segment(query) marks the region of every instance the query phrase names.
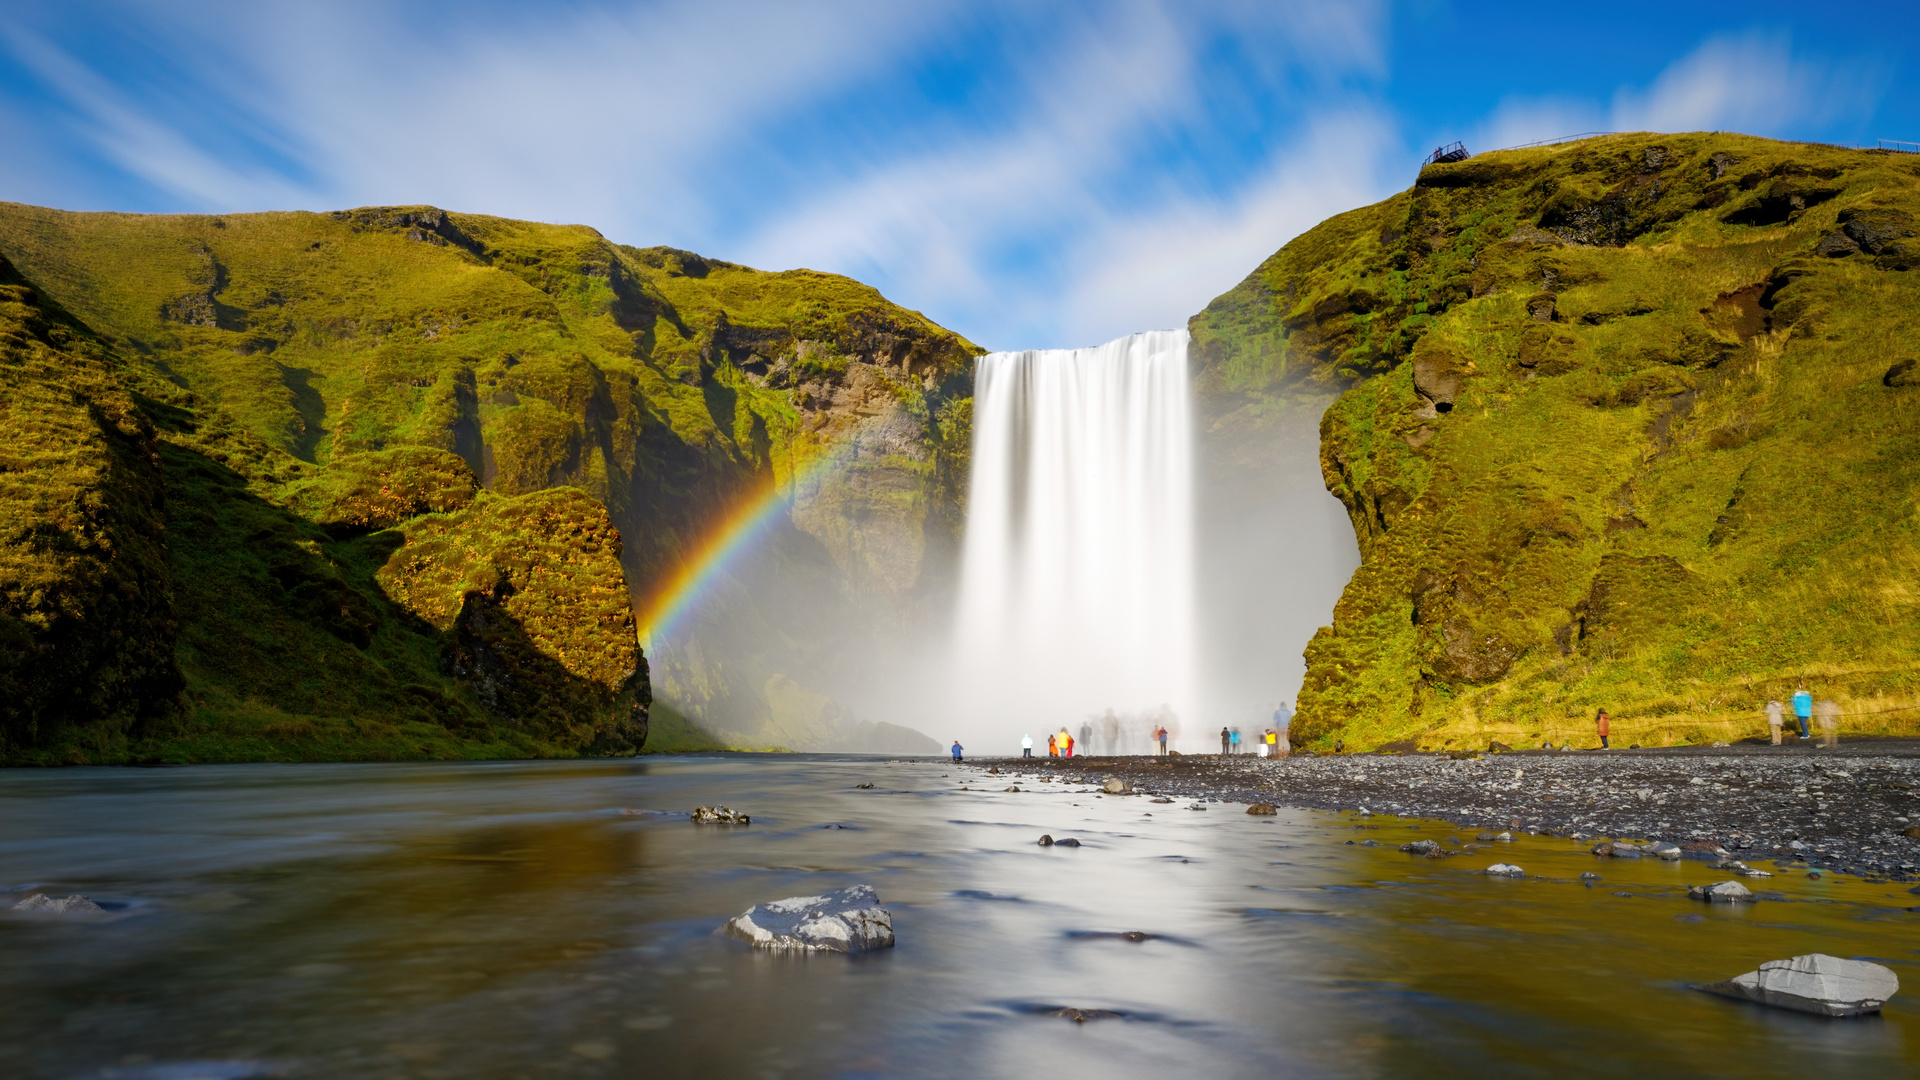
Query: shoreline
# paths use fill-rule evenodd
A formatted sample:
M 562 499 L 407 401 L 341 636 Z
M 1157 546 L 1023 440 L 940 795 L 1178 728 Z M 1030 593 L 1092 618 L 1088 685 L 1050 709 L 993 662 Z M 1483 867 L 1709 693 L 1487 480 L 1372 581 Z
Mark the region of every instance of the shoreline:
M 1737 859 L 1769 859 L 1786 868 L 1905 883 L 1920 876 L 1920 738 L 1857 739 L 1833 749 L 1759 744 L 1634 750 L 1382 755 L 1208 756 L 967 759 L 959 768 L 1096 784 L 1117 777 L 1139 794 L 1237 804 L 1267 803 L 1301 809 L 1365 812 L 1448 821 L 1459 826 L 1599 840 L 1664 841 L 1687 846 L 1701 858 L 1717 844 Z

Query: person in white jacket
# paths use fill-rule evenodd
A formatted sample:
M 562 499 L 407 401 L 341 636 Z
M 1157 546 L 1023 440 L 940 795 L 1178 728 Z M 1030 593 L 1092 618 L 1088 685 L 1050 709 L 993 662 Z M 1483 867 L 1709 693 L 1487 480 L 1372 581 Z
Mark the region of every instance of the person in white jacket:
M 1025 734 L 1022 739 L 1021 744 L 1023 758 L 1032 758 L 1033 741 L 1030 734 Z

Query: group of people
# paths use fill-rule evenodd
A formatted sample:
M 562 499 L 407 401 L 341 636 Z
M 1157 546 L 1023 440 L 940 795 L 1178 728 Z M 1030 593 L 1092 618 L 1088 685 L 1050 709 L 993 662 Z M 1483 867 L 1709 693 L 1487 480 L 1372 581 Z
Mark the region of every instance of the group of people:
M 1817 721 L 1821 734 L 1821 746 L 1836 747 L 1838 722 L 1841 711 L 1837 703 L 1830 699 L 1824 699 L 1816 703 L 1808 689 L 1802 684 L 1788 700 L 1798 727 L 1800 740 L 1811 739 L 1810 721 Z M 1782 746 L 1787 707 L 1777 700 L 1770 700 L 1764 708 L 1773 746 Z M 1597 711 L 1595 722 L 1601 748 L 1609 748 L 1610 716 L 1604 708 Z
M 1077 755 L 1098 754 L 1103 743 L 1109 756 L 1131 752 L 1139 734 L 1137 730 L 1129 734 L 1129 725 L 1109 709 L 1096 728 L 1094 718 L 1082 723 L 1077 736 L 1065 726 L 1046 736 L 1046 756 L 1071 758 Z M 1283 701 L 1274 706 L 1271 726 L 1257 736 L 1258 753 L 1264 757 L 1286 757 L 1291 749 L 1288 733 L 1292 713 Z M 1171 709 L 1164 705 L 1152 715 L 1156 717 L 1145 733 L 1150 752 L 1163 757 L 1169 753 L 1169 742 L 1176 732 L 1177 721 Z M 1222 754 L 1240 753 L 1240 728 L 1222 727 Z M 1036 747 L 1033 737 L 1029 733 L 1021 738 L 1022 758 L 1033 758 Z
M 1800 740 L 1811 739 L 1810 721 L 1816 721 L 1821 729 L 1822 745 L 1828 747 L 1837 746 L 1837 732 L 1840 707 L 1829 698 L 1815 703 L 1809 690 L 1803 685 L 1789 699 L 1798 727 Z M 1768 701 L 1765 709 L 1773 745 L 1782 746 L 1785 708 L 1778 700 Z

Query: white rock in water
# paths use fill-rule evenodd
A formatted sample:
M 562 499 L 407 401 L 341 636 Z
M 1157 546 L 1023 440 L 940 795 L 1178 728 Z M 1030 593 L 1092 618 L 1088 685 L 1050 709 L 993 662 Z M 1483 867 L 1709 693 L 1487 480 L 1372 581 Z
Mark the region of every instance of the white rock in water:
M 13 913 L 47 916 L 97 915 L 104 914 L 104 910 L 85 897 L 77 894 L 60 899 L 56 899 L 40 894 L 34 894 L 21 901 L 10 909 Z
M 1729 880 L 1706 886 L 1696 886 L 1689 889 L 1689 898 L 1716 903 L 1730 903 L 1753 902 L 1755 898 L 1752 892 L 1737 881 Z
M 1763 964 L 1757 971 L 1745 973 L 1724 982 L 1699 987 L 1709 992 L 1788 1009 L 1838 1017 L 1856 1016 L 1879 1011 L 1887 999 L 1897 993 L 1899 985 L 1896 973 L 1883 965 L 1820 954 L 1809 954 Z
M 1525 873 L 1523 869 L 1516 865 L 1508 863 L 1496 863 L 1485 870 L 1484 873 L 1494 876 L 1513 877 L 1524 877 Z
M 723 929 L 730 935 L 747 941 L 757 948 L 803 951 L 863 952 L 892 947 L 895 943 L 890 913 L 880 907 L 876 892 L 868 885 L 856 885 L 822 895 L 789 898 L 755 906 L 730 920 Z
M 1119 795 L 1130 794 L 1132 790 L 1124 780 L 1116 777 L 1109 777 L 1103 784 L 1102 791 L 1107 794 L 1114 794 Z
M 1648 845 L 1643 849 L 1662 859 L 1675 860 L 1682 858 L 1682 850 L 1678 845 L 1668 842 L 1660 841 Z

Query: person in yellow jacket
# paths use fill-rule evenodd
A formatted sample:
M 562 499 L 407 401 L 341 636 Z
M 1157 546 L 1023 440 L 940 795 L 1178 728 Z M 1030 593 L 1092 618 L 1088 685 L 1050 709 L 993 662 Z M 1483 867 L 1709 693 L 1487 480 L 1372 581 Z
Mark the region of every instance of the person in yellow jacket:
M 1073 753 L 1073 740 L 1068 730 L 1063 726 L 1058 735 L 1058 740 L 1062 757 L 1072 758 Z

